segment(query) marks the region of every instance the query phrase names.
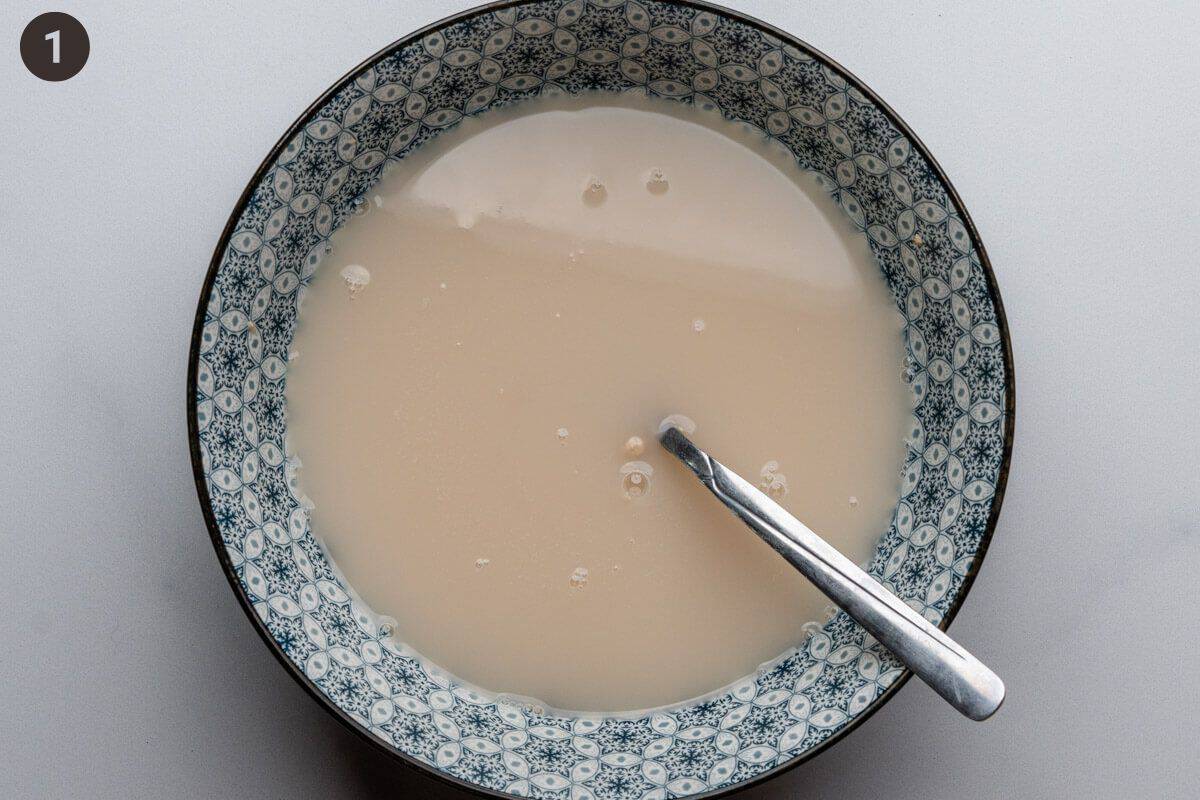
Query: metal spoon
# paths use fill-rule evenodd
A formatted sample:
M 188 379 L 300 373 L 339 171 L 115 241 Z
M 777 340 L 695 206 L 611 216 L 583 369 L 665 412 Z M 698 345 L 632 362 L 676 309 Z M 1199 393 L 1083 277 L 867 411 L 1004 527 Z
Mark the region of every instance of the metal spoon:
M 999 708 L 1005 696 L 1005 686 L 996 674 L 757 488 L 695 446 L 679 428 L 667 427 L 660 435 L 661 444 L 690 468 L 714 495 L 823 592 L 957 710 L 973 720 L 985 720 Z

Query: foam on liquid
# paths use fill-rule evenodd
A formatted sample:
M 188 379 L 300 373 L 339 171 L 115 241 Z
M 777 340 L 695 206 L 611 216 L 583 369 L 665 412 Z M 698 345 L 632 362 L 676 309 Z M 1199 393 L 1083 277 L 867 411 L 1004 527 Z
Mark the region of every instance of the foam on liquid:
M 299 481 L 315 505 L 311 523 L 342 573 L 374 611 L 395 618 L 395 636 L 458 677 L 492 691 L 535 697 L 557 708 L 616 711 L 664 705 L 716 690 L 803 641 L 803 623 L 821 618 L 829 603 L 810 584 L 731 515 L 657 443 L 658 424 L 670 413 L 696 421 L 695 441 L 764 490 L 856 561 L 868 560 L 896 504 L 910 397 L 902 379 L 901 319 L 863 237 L 791 156 L 748 129 L 673 102 L 603 96 L 533 100 L 465 122 L 414 152 L 368 193 L 361 215 L 341 229 L 304 298 L 287 385 L 290 451 L 304 459 Z

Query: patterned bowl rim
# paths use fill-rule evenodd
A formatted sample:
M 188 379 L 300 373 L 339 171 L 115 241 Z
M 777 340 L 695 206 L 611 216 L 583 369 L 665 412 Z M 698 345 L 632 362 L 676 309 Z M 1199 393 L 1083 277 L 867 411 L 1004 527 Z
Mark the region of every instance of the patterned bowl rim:
M 302 688 L 341 724 L 375 748 L 403 764 L 465 792 L 487 798 L 511 798 L 509 794 L 481 787 L 423 763 L 372 735 L 324 694 L 285 653 L 254 609 L 240 582 L 234 565 L 223 542 L 208 494 L 201 452 L 196 397 L 206 307 L 228 244 L 253 192 L 286 147 L 320 109 L 368 67 L 401 48 L 417 42 L 430 33 L 469 18 L 528 3 L 530 0 L 497 0 L 444 17 L 390 43 L 348 71 L 301 113 L 262 160 L 238 199 L 219 238 L 201 290 L 189 347 L 186 395 L 189 448 L 195 484 L 205 523 L 223 572 L 248 619 L 273 655 Z M 664 0 L 669 3 L 717 13 L 759 30 L 803 51 L 838 74 L 874 104 L 911 143 L 931 167 L 960 216 L 978 256 L 994 306 L 1002 349 L 1005 381 L 1003 456 L 987 523 L 975 555 L 976 568 L 966 577 L 955 599 L 938 626 L 945 631 L 962 607 L 984 560 L 998 522 L 1010 469 L 1015 423 L 1015 377 L 1010 334 L 1002 300 L 991 263 L 975 225 L 953 184 L 923 142 L 889 105 L 855 75 L 826 54 L 793 35 L 745 13 L 702 0 Z M 913 675 L 907 669 L 865 709 L 827 739 L 791 759 L 746 780 L 694 796 L 700 800 L 725 797 L 778 776 L 820 754 L 852 732 L 890 700 Z

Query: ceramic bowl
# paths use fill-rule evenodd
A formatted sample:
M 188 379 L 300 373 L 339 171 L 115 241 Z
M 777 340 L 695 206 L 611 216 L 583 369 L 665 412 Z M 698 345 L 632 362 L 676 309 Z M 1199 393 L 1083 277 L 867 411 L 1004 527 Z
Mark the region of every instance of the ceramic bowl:
M 545 93 L 642 92 L 714 109 L 755 126 L 791 149 L 802 167 L 815 172 L 868 240 L 903 315 L 914 416 L 900 495 L 871 567 L 873 575 L 935 623 L 947 626 L 967 594 L 995 526 L 1009 464 L 1014 414 L 1012 357 L 1000 298 L 986 255 L 967 213 L 937 164 L 903 122 L 865 86 L 833 61 L 789 35 L 735 12 L 699 3 L 620 0 L 549 0 L 495 4 L 465 12 L 400 39 L 356 68 L 315 102 L 272 149 L 233 210 L 204 281 L 190 353 L 187 408 L 191 451 L 201 506 L 222 566 L 255 627 L 285 667 L 332 714 L 379 748 L 442 779 L 482 794 L 575 798 L 659 798 L 727 793 L 799 763 L 846 735 L 892 696 L 909 674 L 853 621 L 840 613 L 773 665 L 708 698 L 641 714 L 575 715 L 509 703 L 462 684 L 381 633 L 374 614 L 354 601 L 311 532 L 284 452 L 287 357 L 297 315 L 297 292 L 318 267 L 327 240 L 390 159 L 400 159 L 469 115 Z

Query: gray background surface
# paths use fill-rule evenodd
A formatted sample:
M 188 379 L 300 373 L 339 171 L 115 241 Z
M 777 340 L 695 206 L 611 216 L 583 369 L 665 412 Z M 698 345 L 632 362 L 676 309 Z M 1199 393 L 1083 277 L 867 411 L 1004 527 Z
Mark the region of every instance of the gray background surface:
M 0 750 L 0 797 L 355 798 L 377 796 L 460 796 L 366 748 L 303 693 L 258 640 L 221 575 L 195 498 L 185 440 L 185 362 L 192 318 L 206 264 L 232 205 L 260 160 L 293 119 L 342 73 L 391 40 L 460 8 L 459 2 L 319 3 L 33 3 L 9 0 L 0 7 Z M 749 798 L 1194 797 L 1200 783 L 1196 564 L 1200 548 L 1200 520 L 1197 223 L 1200 11 L 1194 4 L 1007 3 L 991 10 L 936 1 L 824 3 L 742 0 L 739 6 L 823 49 L 874 88 L 922 137 L 961 191 L 992 257 L 1009 315 L 1017 366 L 1017 435 L 1008 495 L 990 554 L 953 632 L 1007 679 L 1010 699 L 992 722 L 968 723 L 916 680 L 847 740 L 783 778 L 744 794 Z M 45 10 L 69 10 L 89 28 L 93 55 L 81 74 L 62 85 L 38 82 L 21 66 L 16 42 L 26 21 Z

